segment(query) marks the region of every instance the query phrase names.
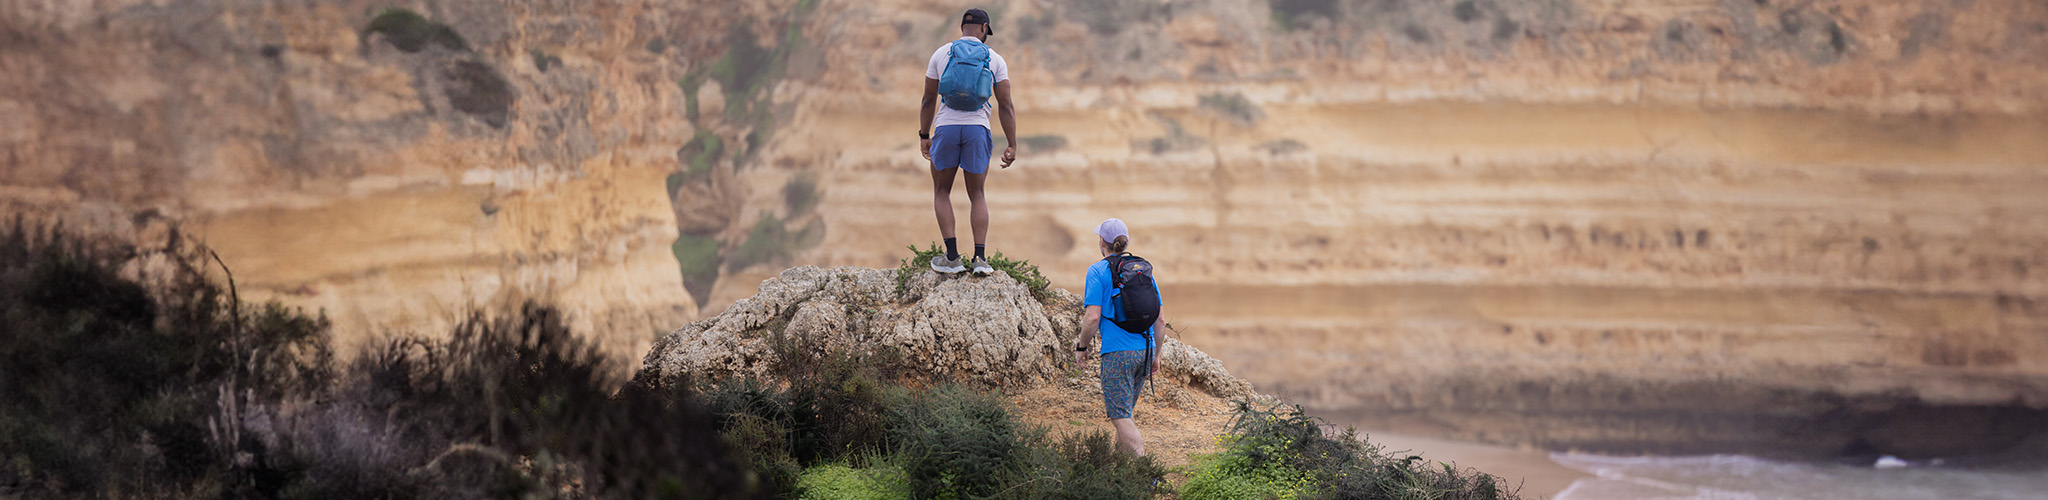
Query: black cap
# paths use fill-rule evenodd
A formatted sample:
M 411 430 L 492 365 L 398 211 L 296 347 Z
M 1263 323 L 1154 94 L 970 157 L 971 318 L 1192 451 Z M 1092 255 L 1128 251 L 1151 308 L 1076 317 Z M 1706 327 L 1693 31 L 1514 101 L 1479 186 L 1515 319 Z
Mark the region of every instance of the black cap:
M 993 35 L 992 27 L 990 24 L 990 17 L 984 10 L 976 8 L 966 11 L 961 25 L 972 24 L 979 24 L 984 25 L 984 34 L 989 35 Z

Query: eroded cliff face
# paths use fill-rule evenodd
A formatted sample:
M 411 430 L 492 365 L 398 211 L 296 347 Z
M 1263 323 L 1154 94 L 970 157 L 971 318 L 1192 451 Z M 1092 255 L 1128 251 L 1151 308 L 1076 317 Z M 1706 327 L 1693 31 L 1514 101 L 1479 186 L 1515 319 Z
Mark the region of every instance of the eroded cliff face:
M 1564 447 L 1590 443 L 1755 442 L 1786 427 L 1738 420 L 1763 408 L 1797 405 L 1805 415 L 1918 406 L 2048 408 L 2048 256 L 2048 144 L 2048 8 L 2033 2 L 1447 0 L 1415 2 L 1312 0 L 1117 1 L 989 1 L 1018 100 L 1022 160 L 991 176 L 992 248 L 1043 265 L 1057 286 L 1075 287 L 1095 252 L 1087 230 L 1107 216 L 1131 222 L 1138 252 L 1160 264 L 1170 318 L 1184 336 L 1263 389 L 1368 421 L 1439 435 Z M 439 329 L 464 306 L 532 298 L 556 300 L 622 355 L 637 356 L 656 333 L 724 309 L 791 264 L 894 266 L 906 244 L 934 241 L 926 167 L 913 149 L 922 61 L 953 35 L 962 2 L 399 2 L 415 18 L 391 17 L 390 2 L 176 2 L 16 2 L 0 8 L 0 201 L 9 211 L 150 237 L 175 224 L 221 251 L 246 293 L 329 310 L 342 333 Z M 1882 438 L 1848 436 L 1811 446 L 1848 448 Z M 1717 414 L 1734 415 L 1707 425 L 1658 415 Z

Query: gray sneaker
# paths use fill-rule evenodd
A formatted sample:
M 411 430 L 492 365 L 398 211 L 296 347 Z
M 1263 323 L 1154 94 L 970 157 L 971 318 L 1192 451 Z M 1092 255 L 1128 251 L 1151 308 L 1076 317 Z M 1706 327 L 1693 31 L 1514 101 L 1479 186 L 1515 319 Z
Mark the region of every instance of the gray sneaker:
M 981 257 L 973 257 L 971 265 L 974 276 L 985 277 L 990 275 L 995 272 L 994 268 L 989 264 L 985 258 Z
M 968 270 L 962 264 L 961 259 L 957 258 L 948 259 L 945 255 L 941 254 L 932 258 L 930 262 L 931 268 L 935 271 L 947 274 L 955 274 Z

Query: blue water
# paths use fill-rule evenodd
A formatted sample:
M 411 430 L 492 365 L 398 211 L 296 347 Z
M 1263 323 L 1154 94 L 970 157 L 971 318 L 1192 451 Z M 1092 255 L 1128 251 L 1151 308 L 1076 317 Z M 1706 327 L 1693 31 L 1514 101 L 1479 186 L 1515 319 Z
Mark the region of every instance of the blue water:
M 1736 455 L 1681 457 L 1614 457 L 1558 453 L 1551 456 L 1554 462 L 1595 476 L 1581 479 L 1555 497 L 1559 500 L 1750 500 L 1843 500 L 1944 499 L 1971 500 L 2048 500 L 2048 468 L 2025 470 L 1981 470 L 1925 464 L 1885 468 L 1818 463 L 1783 462 Z

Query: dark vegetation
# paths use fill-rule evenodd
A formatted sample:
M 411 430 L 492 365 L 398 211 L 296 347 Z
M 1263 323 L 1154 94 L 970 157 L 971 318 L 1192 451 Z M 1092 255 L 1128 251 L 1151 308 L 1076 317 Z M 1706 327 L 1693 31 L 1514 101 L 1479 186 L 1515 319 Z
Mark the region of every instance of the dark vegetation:
M 677 258 L 685 289 L 701 304 L 709 295 L 719 276 L 719 268 L 722 261 L 719 252 L 721 242 L 713 236 L 707 235 L 681 234 L 672 245 L 672 254 Z
M 1166 135 L 1145 139 L 1132 140 L 1132 146 L 1134 150 L 1146 152 L 1156 155 L 1161 155 L 1169 153 L 1195 150 L 1208 144 L 1208 139 L 1188 133 L 1179 121 L 1162 115 L 1154 114 L 1153 118 L 1161 123 L 1166 131 Z
M 1116 36 L 1129 25 L 1138 24 L 1148 24 L 1157 19 L 1165 19 L 1170 16 L 1171 8 L 1168 4 L 1153 2 L 1136 2 L 1120 0 L 1076 0 L 1067 6 L 1066 12 L 1071 21 L 1085 24 L 1094 35 Z M 995 19 L 996 23 L 1002 23 L 1002 19 Z
M 1264 112 L 1241 93 L 1233 93 L 1227 94 L 1215 93 L 1202 95 L 1198 99 L 1197 108 L 1206 114 L 1242 127 L 1252 126 L 1264 118 Z
M 1148 458 L 1135 458 L 1116 449 L 1108 433 L 1099 432 L 1054 438 L 1047 430 L 1018 422 L 1009 403 L 997 394 L 948 383 L 928 384 L 889 367 L 901 366 L 892 351 L 880 351 L 863 356 L 818 351 L 804 339 L 782 338 L 770 328 L 780 362 L 773 370 L 788 384 L 745 378 L 701 384 L 699 390 L 718 419 L 722 437 L 776 490 L 812 498 L 951 498 L 1082 499 L 1147 498 L 1151 480 L 1165 473 Z
M 1303 29 L 1309 27 L 1318 18 L 1326 20 L 1339 20 L 1341 14 L 1338 0 L 1269 0 L 1270 14 L 1275 25 L 1288 30 Z
M 1068 148 L 1069 142 L 1063 135 L 1036 135 L 1022 138 L 1020 142 L 1028 152 L 1037 153 L 1054 153 Z
M 641 373 L 628 381 L 552 308 L 533 304 L 499 314 L 473 313 L 441 338 L 401 337 L 377 343 L 341 367 L 329 347 L 327 320 L 274 304 L 246 305 L 208 276 L 227 275 L 223 262 L 174 234 L 158 249 L 67 236 L 61 229 L 29 228 L 17 221 L 0 242 L 0 458 L 0 497 L 451 498 L 1144 498 L 1162 469 L 1117 451 L 1104 432 L 1061 437 L 1021 423 L 1001 395 L 906 375 L 888 350 L 859 354 L 824 351 L 808 339 L 773 334 L 779 361 L 772 379 L 691 380 Z
M 1305 144 L 1299 141 L 1292 139 L 1281 139 L 1260 144 L 1256 147 L 1267 152 L 1271 155 L 1279 156 L 1308 151 L 1309 147 Z
M 787 212 L 792 218 L 807 213 L 814 209 L 822 196 L 819 190 L 816 174 L 806 173 L 798 176 L 786 182 L 782 190 Z
M 479 117 L 493 128 L 502 128 L 509 120 L 511 107 L 515 99 L 512 86 L 496 69 L 485 63 L 471 60 L 457 61 L 445 72 L 446 83 L 444 89 L 451 106 L 461 112 Z
M 559 57 L 548 53 L 538 48 L 529 49 L 529 55 L 532 63 L 539 72 L 546 73 L 551 69 L 556 67 L 560 67 L 563 63 Z
M 430 46 L 440 46 L 449 50 L 466 52 L 470 50 L 466 41 L 453 29 L 447 25 L 429 20 L 417 13 L 404 8 L 388 8 L 375 15 L 363 32 L 364 35 L 379 34 L 390 44 L 404 52 L 413 53 L 423 50 Z
M 1224 451 L 1198 458 L 1180 497 L 1194 500 L 1256 498 L 1276 498 L 1489 500 L 1518 498 L 1517 492 L 1506 489 L 1499 478 L 1473 470 L 1430 462 L 1413 455 L 1387 451 L 1360 438 L 1352 429 L 1332 434 L 1326 421 L 1303 414 L 1299 407 L 1266 406 L 1240 401 L 1229 434 L 1223 437 Z
M 325 319 L 272 304 L 248 305 L 207 278 L 210 253 L 173 233 L 162 247 L 146 249 L 66 235 L 61 229 L 27 228 L 17 220 L 0 240 L 0 405 L 0 496 L 65 497 L 362 498 L 564 496 L 656 498 L 758 498 L 775 492 L 749 482 L 748 466 L 734 462 L 694 395 L 666 386 L 617 380 L 611 367 L 551 309 L 534 305 L 498 316 L 472 315 L 441 339 L 402 338 L 367 349 L 346 369 L 335 366 Z
M 516 97 L 512 85 L 493 66 L 472 54 L 468 44 L 451 26 L 430 20 L 413 11 L 396 7 L 385 9 L 376 14 L 362 30 L 361 36 L 365 39 L 374 34 L 404 53 L 417 53 L 435 45 L 464 55 L 441 66 L 442 90 L 452 108 L 463 113 L 477 117 L 493 128 L 503 128 L 510 118 L 511 107 Z M 535 49 L 530 53 L 537 68 L 544 73 L 561 61 Z

